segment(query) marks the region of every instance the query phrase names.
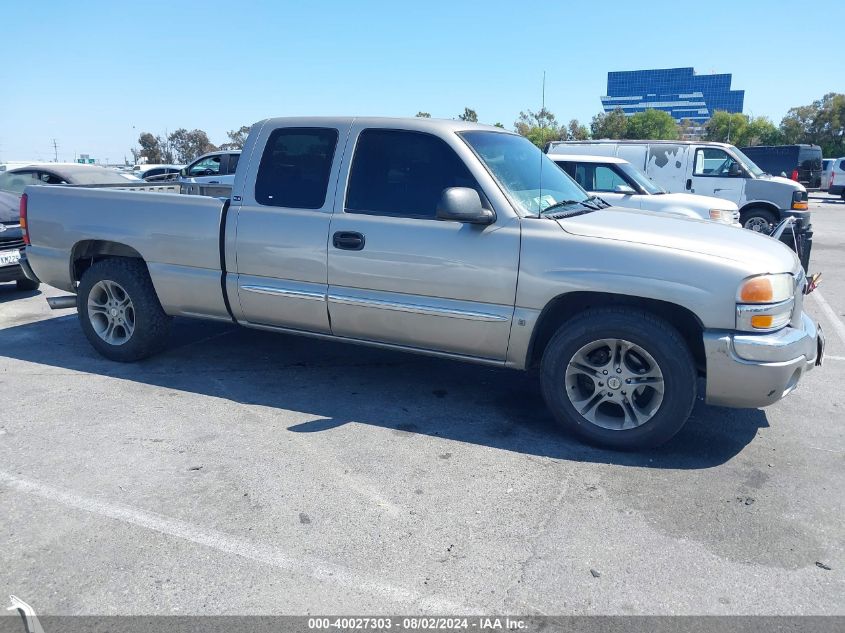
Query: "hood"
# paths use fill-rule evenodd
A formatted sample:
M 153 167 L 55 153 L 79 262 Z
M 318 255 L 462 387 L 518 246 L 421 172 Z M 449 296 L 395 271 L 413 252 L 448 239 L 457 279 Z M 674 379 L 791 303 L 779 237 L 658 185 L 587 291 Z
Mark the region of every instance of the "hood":
M 738 206 L 731 201 L 720 198 L 695 194 L 679 193 L 667 193 L 658 195 L 659 199 L 692 209 L 705 209 L 703 210 L 716 209 L 738 211 Z
M 801 191 L 806 191 L 806 187 L 798 182 L 785 177 L 777 176 L 768 176 L 768 175 L 758 179 L 759 180 L 766 180 L 771 182 L 775 182 L 780 184 L 788 186 L 793 189 Z
M 16 195 L 4 191 L 0 191 L 0 223 L 9 223 L 19 220 L 19 204 L 20 198 Z
M 746 264 L 750 274 L 770 272 L 795 272 L 800 266 L 796 255 L 784 244 L 769 237 L 751 231 L 706 220 L 667 216 L 614 207 L 556 221 L 567 232 L 579 236 L 620 241 L 700 254 Z

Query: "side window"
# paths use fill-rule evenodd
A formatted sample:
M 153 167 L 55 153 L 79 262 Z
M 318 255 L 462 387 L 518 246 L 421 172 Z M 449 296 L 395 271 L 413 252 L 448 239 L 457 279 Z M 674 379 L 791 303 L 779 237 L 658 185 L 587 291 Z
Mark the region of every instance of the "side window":
M 574 178 L 579 185 L 586 190 L 590 191 L 594 189 L 593 182 L 593 172 L 592 165 L 581 163 L 575 164 L 574 174 Z
M 359 136 L 352 164 L 345 206 L 345 212 L 390 216 L 435 219 L 437 205 L 444 189 L 451 187 L 471 187 L 481 193 L 480 187 L 458 155 L 441 139 L 429 134 L 409 131 L 380 129 L 366 129 Z
M 17 172 L 5 172 L 0 178 L 0 189 L 14 193 L 20 194 L 24 192 L 25 187 L 29 185 L 42 184 L 34 171 L 19 171 Z
M 839 167 L 838 167 L 840 171 L 845 171 L 845 160 L 841 160 L 839 164 Z
M 614 192 L 618 185 L 629 186 L 627 182 L 614 170 L 610 167 L 605 165 L 595 165 L 595 191 L 608 192 Z
M 568 174 L 571 178 L 575 179 L 575 168 L 576 164 L 571 162 L 561 161 L 556 161 L 556 164 Z
M 67 181 L 60 177 L 54 174 L 47 172 L 39 172 L 39 178 L 40 182 L 45 184 L 54 185 L 67 184 Z
M 697 148 L 695 154 L 694 171 L 693 176 L 724 177 L 730 176 L 731 167 L 736 164 L 733 158 L 728 155 L 725 151 L 718 148 Z
M 214 155 L 201 160 L 194 164 L 189 168 L 188 175 L 191 177 L 214 176 L 219 174 L 221 166 L 221 155 Z
M 230 174 L 235 174 L 238 162 L 239 162 L 240 154 L 230 154 L 229 159 L 227 173 Z
M 325 202 L 331 168 L 338 139 L 338 130 L 327 128 L 280 128 L 271 133 L 264 150 L 256 178 L 255 193 L 256 201 L 261 205 L 306 209 L 321 209 Z

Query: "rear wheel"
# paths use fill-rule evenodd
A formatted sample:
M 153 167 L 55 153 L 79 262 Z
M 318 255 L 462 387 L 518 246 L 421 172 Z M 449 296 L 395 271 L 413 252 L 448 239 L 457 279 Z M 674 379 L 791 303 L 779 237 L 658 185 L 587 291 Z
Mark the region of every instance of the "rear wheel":
M 130 362 L 147 357 L 161 350 L 166 344 L 169 332 L 170 319 L 162 309 L 145 266 L 141 260 L 124 258 L 111 258 L 93 264 L 84 274 L 79 286 L 77 300 L 78 313 L 82 329 L 92 346 L 105 357 L 119 362 Z
M 777 223 L 777 216 L 770 210 L 758 207 L 742 211 L 740 221 L 743 227 L 752 231 L 770 235 Z
M 687 420 L 695 400 L 697 378 L 693 359 L 682 337 L 671 324 L 643 310 L 619 307 L 588 311 L 563 324 L 547 346 L 542 359 L 542 386 L 545 400 L 561 426 L 590 442 L 621 450 L 648 448 L 662 444 L 676 434 Z

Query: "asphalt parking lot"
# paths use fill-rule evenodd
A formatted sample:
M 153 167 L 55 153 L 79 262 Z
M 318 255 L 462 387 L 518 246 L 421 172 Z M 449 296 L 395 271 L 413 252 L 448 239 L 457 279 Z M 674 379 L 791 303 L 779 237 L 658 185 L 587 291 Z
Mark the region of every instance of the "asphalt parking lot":
M 142 364 L 122 365 L 99 358 L 84 339 L 73 310 L 49 311 L 43 293 L 17 293 L 13 284 L 0 284 L 0 595 L 16 594 L 43 614 L 521 613 L 550 614 L 845 614 L 845 202 L 811 193 L 816 234 L 811 269 L 824 272 L 824 281 L 805 306 L 827 332 L 827 358 L 790 397 L 765 410 L 728 410 L 699 403 L 682 433 L 660 451 L 621 455 L 585 446 L 555 430 L 532 375 L 190 321 L 178 321 L 169 351 Z

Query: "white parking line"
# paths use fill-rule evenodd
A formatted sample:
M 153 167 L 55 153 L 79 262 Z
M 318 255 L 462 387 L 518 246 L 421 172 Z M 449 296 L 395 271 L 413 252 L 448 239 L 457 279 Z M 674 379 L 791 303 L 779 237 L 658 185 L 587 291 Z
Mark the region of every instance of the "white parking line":
M 111 503 L 82 495 L 18 476 L 8 472 L 0 471 L 0 484 L 18 492 L 30 494 L 74 508 L 181 539 L 225 553 L 235 555 L 284 570 L 309 576 L 322 582 L 332 583 L 420 608 L 427 612 L 440 613 L 468 613 L 473 612 L 463 604 L 437 596 L 424 596 L 417 591 L 385 583 L 380 580 L 357 574 L 340 565 L 317 559 L 288 554 L 276 547 L 232 536 L 194 524 L 128 506 Z
M 840 318 L 818 290 L 815 290 L 809 297 L 814 297 L 823 312 L 831 322 L 834 329 L 844 346 L 845 344 L 845 324 Z

